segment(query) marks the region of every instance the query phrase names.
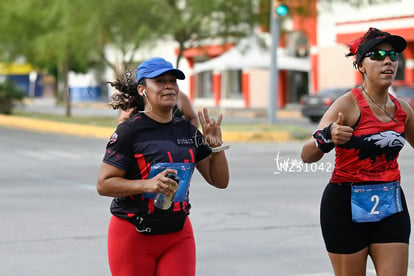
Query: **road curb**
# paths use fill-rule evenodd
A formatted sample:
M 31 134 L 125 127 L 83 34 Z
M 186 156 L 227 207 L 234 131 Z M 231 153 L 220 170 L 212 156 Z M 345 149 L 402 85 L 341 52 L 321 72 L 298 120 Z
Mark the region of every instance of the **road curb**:
M 90 137 L 101 138 L 109 138 L 115 128 L 106 127 L 92 126 L 79 124 L 67 123 L 56 122 L 44 120 L 21 117 L 12 116 L 0 115 L 0 125 L 6 127 L 18 129 L 23 129 L 33 131 L 50 133 L 65 134 L 70 135 Z
M 285 142 L 289 141 L 293 139 L 290 134 L 290 133 L 285 131 L 271 132 L 228 132 L 224 131 L 222 135 L 223 136 L 223 140 L 227 142 Z
M 105 139 L 109 138 L 113 132 L 115 128 L 109 127 L 92 126 L 79 124 L 57 122 L 16 116 L 0 115 L 0 126 L 17 129 L 21 129 L 39 132 L 62 134 Z M 288 131 L 272 132 L 242 132 L 224 131 L 222 135 L 223 139 L 226 143 L 233 142 L 285 142 L 293 139 Z

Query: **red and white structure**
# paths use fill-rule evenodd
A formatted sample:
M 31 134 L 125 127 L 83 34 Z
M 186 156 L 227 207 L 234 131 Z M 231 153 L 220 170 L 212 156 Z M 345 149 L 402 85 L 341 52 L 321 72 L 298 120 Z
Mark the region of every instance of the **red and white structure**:
M 314 0 L 308 7 L 311 15 L 306 17 L 294 15 L 283 23 L 280 42 L 277 54 L 279 86 L 276 92 L 278 96 L 277 103 L 281 108 L 290 103 L 297 103 L 301 95 L 315 93 L 321 88 L 354 86 L 362 82 L 361 76 L 352 66 L 353 59 L 344 57 L 348 49 L 346 45 L 367 31 L 371 26 L 404 37 L 408 43 L 407 49 L 403 53 L 403 58 L 400 70 L 403 70 L 401 82 L 414 85 L 414 6 L 411 0 L 389 1 L 385 3 L 359 7 L 351 7 L 346 3 L 340 3 L 328 8 Z M 193 73 L 189 75 L 188 94 L 196 105 L 210 106 L 224 108 L 266 108 L 269 90 L 270 52 L 258 47 L 260 41 L 251 38 L 247 38 L 236 45 L 212 45 L 201 48 L 189 49 L 183 53 Z M 270 41 L 270 34 L 258 32 L 257 37 L 267 43 Z M 199 60 L 206 60 L 207 56 L 207 61 L 195 62 Z

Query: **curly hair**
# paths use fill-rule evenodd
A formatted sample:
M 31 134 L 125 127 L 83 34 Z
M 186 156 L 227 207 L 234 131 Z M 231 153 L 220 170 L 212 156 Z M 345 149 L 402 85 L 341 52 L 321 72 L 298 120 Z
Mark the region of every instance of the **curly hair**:
M 120 109 L 125 111 L 133 109 L 133 113 L 137 113 L 137 112 L 145 109 L 145 103 L 143 97 L 138 94 L 137 89 L 137 84 L 135 79 L 135 75 L 131 69 L 128 69 L 114 81 L 107 81 L 106 83 L 119 90 L 113 94 L 111 98 L 110 106 L 114 109 Z M 145 86 L 145 80 L 143 84 Z

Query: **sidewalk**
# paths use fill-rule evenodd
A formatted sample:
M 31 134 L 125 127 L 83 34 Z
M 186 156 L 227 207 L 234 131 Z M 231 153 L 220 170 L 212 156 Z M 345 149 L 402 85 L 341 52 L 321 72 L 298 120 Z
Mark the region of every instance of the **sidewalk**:
M 110 127 L 88 126 L 79 124 L 55 122 L 16 116 L 0 115 L 0 126 L 11 128 L 24 129 L 34 131 L 80 136 L 91 137 L 106 139 L 110 137 L 115 128 Z M 288 131 L 257 132 L 239 131 L 223 131 L 223 140 L 229 143 L 232 142 L 285 142 L 295 139 L 294 135 Z M 251 123 L 266 123 L 267 119 L 262 111 L 247 109 L 239 109 L 219 111 L 213 109 L 211 112 L 214 117 L 217 112 L 223 112 L 226 121 L 236 123 L 240 122 Z M 99 102 L 97 103 L 72 103 L 72 107 L 71 112 L 72 116 L 91 116 L 118 117 L 118 111 L 113 110 L 104 103 Z M 24 104 L 16 106 L 15 111 L 19 111 L 49 114 L 65 114 L 65 107 L 56 105 L 46 101 L 31 101 Z M 289 110 L 279 110 L 277 113 L 277 123 L 283 122 L 283 124 L 296 124 L 310 129 L 311 125 L 306 119 L 302 117 L 299 110 L 292 108 Z

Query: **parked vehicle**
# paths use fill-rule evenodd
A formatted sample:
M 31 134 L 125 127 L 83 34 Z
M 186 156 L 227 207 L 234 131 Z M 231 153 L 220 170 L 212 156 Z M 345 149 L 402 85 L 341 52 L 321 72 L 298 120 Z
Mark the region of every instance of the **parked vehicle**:
M 300 98 L 301 110 L 303 116 L 308 117 L 311 121 L 316 123 L 319 122 L 322 117 L 332 103 L 338 98 L 342 95 L 351 90 L 347 88 L 334 88 L 324 89 L 319 91 L 314 95 L 305 95 Z
M 309 118 L 313 123 L 318 123 L 331 104 L 338 98 L 342 95 L 351 90 L 348 86 L 344 88 L 334 88 L 324 89 L 319 91 L 314 95 L 305 95 L 300 98 L 301 110 L 303 116 Z M 414 86 L 400 83 L 396 83 L 396 84 L 389 88 L 390 93 L 399 98 L 403 99 L 409 103 L 414 110 Z
M 414 86 L 406 85 L 395 85 L 397 86 L 393 86 L 390 88 L 390 92 L 398 98 L 403 99 L 408 103 L 409 103 L 412 108 L 414 109 Z

